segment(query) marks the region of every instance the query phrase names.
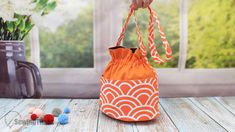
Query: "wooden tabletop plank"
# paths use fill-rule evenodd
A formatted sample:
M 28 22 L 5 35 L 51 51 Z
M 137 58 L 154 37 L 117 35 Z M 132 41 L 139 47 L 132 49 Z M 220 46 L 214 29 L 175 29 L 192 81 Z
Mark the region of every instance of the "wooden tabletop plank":
M 218 131 L 222 132 L 225 131 L 222 127 L 213 120 L 197 107 L 188 99 L 184 98 L 163 98 L 165 99 L 160 99 L 160 103 L 169 116 L 172 120 L 178 129 L 182 132 L 186 132 L 191 131 L 189 132 L 208 131 Z
M 235 114 L 235 97 L 215 97 L 216 100 L 228 110 L 234 114 Z
M 138 131 L 136 127 L 135 128 L 135 123 L 133 123 L 125 122 L 113 119 L 100 112 L 99 113 L 98 128 L 98 132 L 136 132 Z
M 138 130 L 138 132 L 146 132 L 146 129 L 149 132 L 177 132 L 178 130 L 173 123 L 164 110 L 160 104 L 159 103 L 159 108 L 161 116 L 156 119 L 151 121 L 146 122 L 142 122 L 136 123 L 136 126 Z
M 33 131 L 37 132 L 42 131 L 69 131 L 73 132 L 78 131 L 94 131 L 99 131 L 103 132 L 107 131 L 122 132 L 127 131 L 140 132 L 144 132 L 148 131 L 152 132 L 157 131 L 191 131 L 235 131 L 235 115 L 234 111 L 235 107 L 235 97 L 217 97 L 215 98 L 209 97 L 207 98 L 168 98 L 160 99 L 159 111 L 161 112 L 161 116 L 155 120 L 147 122 L 143 122 L 131 123 L 119 121 L 108 117 L 99 111 L 99 105 L 98 100 L 90 99 L 73 99 L 75 100 L 67 99 L 0 99 L 0 121 L 0 131 L 22 131 L 29 132 Z M 37 124 L 20 124 L 14 125 L 10 128 L 5 122 L 9 123 L 11 120 L 10 126 L 14 123 L 15 119 L 29 119 L 29 116 L 27 108 L 31 106 L 40 106 L 47 113 L 51 113 L 52 109 L 56 107 L 63 109 L 63 108 L 68 107 L 71 109 L 71 113 L 68 114 L 69 118 L 69 123 L 65 125 L 59 125 L 56 117 L 53 125 Z M 18 117 L 20 113 L 21 118 Z
M 13 109 L 18 105 L 23 102 L 23 99 L 7 99 L 4 98 L 0 99 L 0 119 L 2 119 L 9 111 Z
M 26 121 L 30 119 L 30 116 L 28 112 L 28 108 L 32 106 L 42 106 L 46 101 L 47 100 L 37 99 L 38 100 L 32 99 L 24 99 L 22 103 L 19 105 L 18 105 L 13 109 L 6 115 L 0 120 L 0 130 L 3 131 L 20 131 L 26 127 L 28 126 L 27 122 L 23 122 L 21 121 Z
M 92 99 L 74 99 L 69 105 L 68 107 L 71 109 L 71 113 L 69 115 L 68 113 L 69 119 L 69 123 L 65 125 L 58 125 L 55 130 L 55 132 L 66 132 L 64 131 L 73 132 L 95 132 L 97 127 L 98 115 L 98 111 L 99 107 L 98 100 Z
M 47 99 L 47 103 L 42 107 L 43 111 L 47 114 L 51 114 L 53 109 L 55 108 L 59 108 L 63 111 L 64 108 L 68 106 L 68 105 L 71 101 L 71 99 Z M 55 130 L 58 125 L 58 122 L 56 116 L 54 119 L 54 124 L 48 125 L 47 125 L 43 123 L 39 125 L 31 125 L 23 129 L 24 132 L 50 132 Z
M 198 107 L 213 119 L 217 122 L 223 127 L 227 130 L 233 132 L 235 131 L 235 115 L 229 111 L 214 98 L 212 97 L 206 97 L 202 98 L 190 98 L 191 101 Z

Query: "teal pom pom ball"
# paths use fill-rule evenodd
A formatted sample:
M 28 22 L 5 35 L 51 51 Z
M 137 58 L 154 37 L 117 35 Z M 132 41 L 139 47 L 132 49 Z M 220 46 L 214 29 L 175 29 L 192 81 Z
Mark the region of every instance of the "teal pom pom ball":
M 69 119 L 67 115 L 65 114 L 60 114 L 58 118 L 58 121 L 59 123 L 65 125 L 63 124 L 67 124 Z
M 65 109 L 64 107 L 64 113 L 68 114 L 69 112 L 70 114 L 70 109 L 66 107 Z

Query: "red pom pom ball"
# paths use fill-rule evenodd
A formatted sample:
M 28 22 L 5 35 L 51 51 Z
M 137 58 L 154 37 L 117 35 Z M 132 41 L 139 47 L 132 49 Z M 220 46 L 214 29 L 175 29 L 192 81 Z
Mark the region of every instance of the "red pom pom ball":
M 31 114 L 31 119 L 33 120 L 35 120 L 39 117 L 35 114 Z
M 43 121 L 47 124 L 53 124 L 54 120 L 54 116 L 51 114 L 48 114 L 44 115 Z

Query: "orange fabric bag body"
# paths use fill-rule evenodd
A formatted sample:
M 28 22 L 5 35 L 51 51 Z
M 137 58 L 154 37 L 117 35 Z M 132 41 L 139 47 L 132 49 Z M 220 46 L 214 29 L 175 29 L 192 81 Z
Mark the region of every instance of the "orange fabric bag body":
M 145 121 L 154 119 L 160 115 L 158 108 L 158 100 L 159 96 L 158 85 L 158 79 L 156 74 L 153 68 L 148 61 L 146 55 L 146 49 L 143 43 L 142 36 L 139 29 L 136 18 L 134 10 L 131 8 L 117 43 L 115 47 L 108 48 L 112 59 L 107 66 L 100 80 L 101 80 L 100 101 L 101 111 L 110 117 L 120 120 L 125 121 Z M 150 18 L 148 40 L 148 44 L 152 57 L 154 61 L 160 64 L 165 62 L 171 58 L 171 49 L 169 45 L 163 32 L 158 19 L 155 12 L 149 6 Z M 129 21 L 132 15 L 134 15 L 136 27 L 137 32 L 139 41 L 139 48 L 127 48 L 120 46 L 122 40 L 124 36 L 125 31 Z M 154 20 L 156 20 L 157 26 L 159 30 L 160 34 L 166 53 L 166 60 L 162 60 L 159 55 L 155 47 L 154 40 Z

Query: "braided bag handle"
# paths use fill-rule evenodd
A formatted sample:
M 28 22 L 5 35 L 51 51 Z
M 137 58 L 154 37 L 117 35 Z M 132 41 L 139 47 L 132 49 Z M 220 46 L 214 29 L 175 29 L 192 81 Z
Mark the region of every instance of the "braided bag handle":
M 165 33 L 164 33 L 162 28 L 160 24 L 160 22 L 155 11 L 149 6 L 148 9 L 150 13 L 150 19 L 148 31 L 148 43 L 150 51 L 150 53 L 154 61 L 159 64 L 163 63 L 171 59 L 172 55 L 172 51 L 170 46 L 167 40 Z M 154 37 L 155 37 L 154 34 L 154 18 L 157 25 L 158 30 L 160 34 L 161 39 L 163 44 L 163 46 L 165 50 L 165 59 L 162 59 L 159 54 L 155 46 Z
M 171 59 L 172 55 L 172 51 L 170 46 L 167 40 L 162 28 L 160 24 L 160 22 L 155 11 L 149 6 L 148 9 L 150 13 L 150 20 L 148 30 L 148 44 L 150 51 L 151 56 L 156 63 L 160 64 L 165 62 Z M 120 46 L 122 41 L 124 37 L 125 32 L 131 16 L 134 15 L 134 23 L 135 21 L 137 36 L 138 34 L 139 47 L 143 56 L 147 59 L 146 56 L 147 54 L 145 46 L 143 42 L 142 34 L 141 33 L 138 25 L 137 20 L 134 9 L 132 4 L 130 7 L 130 10 L 124 24 L 121 32 L 117 41 L 116 46 Z M 165 50 L 165 57 L 167 58 L 163 59 L 161 58 L 155 46 L 154 37 L 155 39 L 154 32 L 154 19 L 156 23 L 158 30 L 160 34 L 161 39 Z
M 135 11 L 133 7 L 133 5 L 131 5 L 130 8 L 130 10 L 127 17 L 122 29 L 122 30 L 119 36 L 118 40 L 116 44 L 116 46 L 120 46 L 122 41 L 124 37 L 125 32 L 127 28 L 127 26 L 130 20 L 130 18 L 133 14 L 134 18 L 134 20 L 136 27 L 136 32 L 138 36 L 139 47 L 141 51 L 141 54 L 144 56 L 146 56 L 147 52 L 146 54 L 146 49 L 144 45 L 142 35 L 140 31 L 140 29 L 138 25 L 137 20 L 135 13 Z

